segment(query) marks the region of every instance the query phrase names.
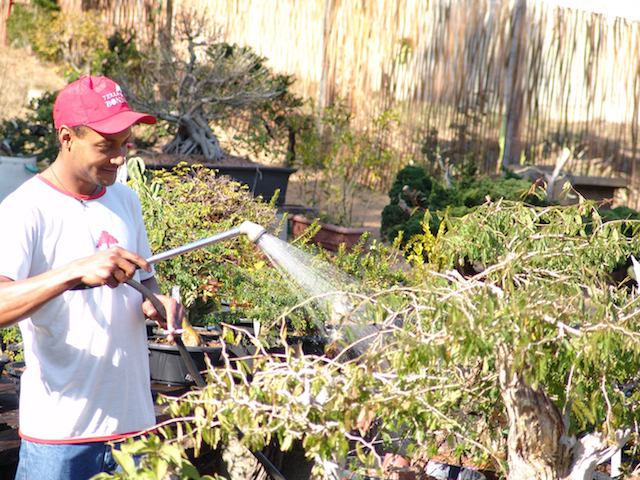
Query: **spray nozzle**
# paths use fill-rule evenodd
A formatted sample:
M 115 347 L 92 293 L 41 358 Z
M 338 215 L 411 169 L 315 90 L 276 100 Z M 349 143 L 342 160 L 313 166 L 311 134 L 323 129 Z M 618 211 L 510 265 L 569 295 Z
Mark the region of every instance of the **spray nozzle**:
M 257 243 L 258 239 L 266 232 L 266 229 L 260 225 L 249 221 L 244 221 L 239 227 L 241 234 L 246 235 L 249 240 L 253 243 Z

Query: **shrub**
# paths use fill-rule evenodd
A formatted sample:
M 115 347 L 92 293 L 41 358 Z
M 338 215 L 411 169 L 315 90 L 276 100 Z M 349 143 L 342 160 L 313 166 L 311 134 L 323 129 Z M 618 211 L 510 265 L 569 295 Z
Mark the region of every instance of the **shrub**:
M 45 93 L 40 99 L 32 100 L 29 106 L 30 111 L 25 119 L 18 118 L 5 120 L 0 123 L 0 139 L 4 140 L 5 144 L 3 148 L 5 154 L 36 155 L 39 160 L 47 160 L 52 161 L 56 157 L 58 150 L 56 143 L 56 133 L 53 120 L 53 109 L 56 93 Z
M 386 111 L 373 119 L 373 128 L 363 132 L 354 128 L 352 115 L 348 106 L 341 99 L 335 105 L 325 108 L 320 118 L 307 117 L 306 122 L 299 127 L 295 155 L 296 166 L 302 167 L 299 176 L 302 195 L 308 205 L 319 209 L 322 221 L 337 225 L 349 227 L 359 226 L 362 220 L 354 217 L 354 200 L 361 192 L 369 190 L 385 181 L 382 177 L 385 171 L 394 170 L 401 160 L 401 156 L 381 140 L 389 126 L 399 124 L 398 115 L 391 111 Z
M 95 32 L 105 32 L 106 26 L 100 13 L 89 11 L 66 13 L 56 11 L 51 13 L 51 19 L 40 26 L 32 37 L 32 43 L 39 56 L 60 66 L 65 76 L 72 81 L 81 76 L 96 73 L 92 68 L 93 60 L 97 53 L 108 49 L 108 41 L 106 36 Z
M 173 139 L 162 147 L 164 153 L 203 155 L 209 161 L 220 161 L 226 156 L 211 128 L 213 125 L 234 130 L 237 134 L 235 141 L 252 153 L 281 153 L 283 142 L 287 142 L 287 114 L 301 105 L 302 101 L 290 91 L 293 77 L 275 73 L 268 68 L 266 59 L 249 47 L 231 44 L 221 41 L 218 34 L 208 37 L 204 34 L 211 27 L 202 16 L 191 13 L 183 13 L 177 16 L 172 44 L 142 49 L 133 66 L 125 61 L 119 70 L 114 67 L 113 72 L 133 107 L 154 114 Z
M 402 245 L 406 246 L 410 238 L 423 232 L 422 224 L 425 220 L 425 211 L 431 213 L 426 218 L 433 236 L 437 233 L 441 222 L 445 215 L 460 217 L 470 212 L 473 208 L 486 202 L 488 198 L 495 201 L 501 198 L 514 201 L 523 201 L 532 205 L 541 205 L 546 202 L 536 195 L 531 182 L 511 175 L 496 178 L 476 177 L 475 167 L 467 168 L 459 179 L 452 181 L 451 187 L 447 188 L 426 173 L 422 167 L 408 165 L 397 174 L 396 179 L 389 192 L 390 204 L 382 210 L 381 233 L 392 243 L 402 231 Z
M 168 171 L 147 172 L 141 158 L 130 158 L 128 165 L 131 185 L 140 197 L 151 248 L 154 254 L 184 245 L 236 227 L 245 219 L 267 227 L 275 223 L 274 206 L 253 197 L 246 187 L 225 177 L 218 177 L 213 170 L 195 166 L 180 165 Z M 235 304 L 233 297 L 240 269 L 253 267 L 260 259 L 258 248 L 244 238 L 235 238 L 192 251 L 156 264 L 157 278 L 163 291 L 170 291 L 173 284 L 180 287 L 183 303 L 197 322 L 203 311 L 220 310 L 221 302 Z
M 24 48 L 28 46 L 34 47 L 34 40 L 41 25 L 45 25 L 51 21 L 53 14 L 60 11 L 55 0 L 34 0 L 28 3 L 16 2 L 11 6 L 11 14 L 7 20 L 7 39 L 9 44 L 18 48 Z
M 194 445 L 216 445 L 239 429 L 246 435 L 242 442 L 259 450 L 274 441 L 285 451 L 296 441 L 301 441 L 307 458 L 339 461 L 350 453 L 351 472 L 368 474 L 386 452 L 400 448 L 417 468 L 444 448 L 459 462 L 471 459 L 475 465 L 492 465 L 503 478 L 543 478 L 535 473 L 544 468 L 555 478 L 568 478 L 567 472 L 589 471 L 631 437 L 630 448 L 637 444 L 638 372 L 640 318 L 637 297 L 631 290 L 610 285 L 601 274 L 604 266 L 610 266 L 638 249 L 638 237 L 626 237 L 615 222 L 604 223 L 592 202 L 568 206 L 531 207 L 520 202 L 488 201 L 463 218 L 446 219 L 447 228 L 438 233 L 429 256 L 447 261 L 431 265 L 415 262 L 415 284 L 375 293 L 362 301 L 369 303 L 370 320 L 381 318 L 383 326 L 356 360 L 290 354 L 285 357 L 261 354 L 251 377 L 231 365 L 209 371 L 207 388 L 171 400 L 171 409 L 182 429 L 159 429 L 166 440 L 177 445 L 184 435 L 194 435 Z M 465 277 L 449 269 L 460 257 L 476 258 L 493 266 L 473 277 Z M 592 450 L 584 454 L 587 443 Z

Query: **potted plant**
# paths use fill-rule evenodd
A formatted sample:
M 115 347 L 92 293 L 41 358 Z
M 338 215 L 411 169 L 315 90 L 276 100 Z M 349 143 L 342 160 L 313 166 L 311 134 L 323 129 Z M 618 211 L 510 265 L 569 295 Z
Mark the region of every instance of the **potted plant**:
M 158 136 L 168 134 L 173 137 L 162 147 L 162 152 L 138 152 L 145 160 L 150 168 L 174 165 L 182 161 L 201 164 L 248 186 L 251 192 L 269 201 L 279 189 L 278 206 L 284 203 L 289 176 L 297 170 L 289 165 L 296 139 L 291 139 L 288 131 L 292 128 L 288 119 L 302 104 L 302 100 L 288 91 L 294 80 L 289 76 L 273 73 L 266 66 L 266 60 L 249 48 L 222 42 L 215 36 L 202 41 L 202 34 L 207 26 L 204 18 L 191 14 L 180 14 L 176 25 L 176 31 L 171 47 L 141 52 L 138 68 L 129 68 L 118 75 L 118 80 L 133 105 L 155 115 L 160 121 L 154 131 Z M 222 148 L 219 137 L 223 133 L 230 147 L 243 151 L 242 157 L 231 155 Z M 285 158 L 281 165 L 250 160 L 250 155 L 257 159 L 266 155 L 270 158 Z
M 291 232 L 294 237 L 298 237 L 304 234 L 307 229 L 315 225 L 318 227 L 316 233 L 311 237 L 311 241 L 318 244 L 327 250 L 338 251 L 342 244 L 347 251 L 352 251 L 353 247 L 359 243 L 363 234 L 370 234 L 373 230 L 372 228 L 358 227 L 347 227 L 320 221 L 303 215 L 298 214 L 292 216 L 289 220 L 289 224 L 291 228 Z
M 313 215 L 294 214 L 289 221 L 293 236 L 298 236 L 317 220 L 319 231 L 313 236 L 313 241 L 330 250 L 337 250 L 342 243 L 349 250 L 359 241 L 362 235 L 373 230 L 362 225 L 363 221 L 354 215 L 354 204 L 356 197 L 364 194 L 370 187 L 381 170 L 380 166 L 396 163 L 398 159 L 392 150 L 381 145 L 375 131 L 360 133 L 353 128 L 351 113 L 343 102 L 337 104 L 324 110 L 319 127 L 302 130 L 297 145 L 296 159 L 302 167 L 298 175 L 301 197 L 305 199 L 308 206 L 317 209 L 319 214 Z M 374 120 L 380 129 L 384 129 L 393 119 L 392 113 L 386 112 Z
M 142 159 L 135 157 L 128 160 L 129 184 L 139 195 L 146 224 L 152 253 L 158 253 L 187 244 L 236 227 L 246 220 L 265 226 L 273 231 L 278 228 L 273 202 L 269 204 L 255 198 L 237 182 L 232 181 L 226 177 L 219 177 L 211 170 L 195 166 L 180 165 L 170 170 L 148 171 Z M 175 285 L 179 287 L 183 304 L 187 309 L 193 324 L 197 324 L 201 317 L 209 312 L 219 312 L 223 301 L 235 307 L 232 301 L 227 301 L 235 286 L 233 280 L 244 268 L 250 268 L 263 257 L 260 249 L 245 238 L 233 238 L 227 241 L 213 244 L 155 264 L 160 287 L 164 291 L 170 291 Z
M 269 326 L 284 311 L 301 301 L 300 292 L 290 287 L 287 280 L 268 259 L 259 247 L 240 236 L 154 264 L 161 291 L 170 291 L 178 285 L 182 303 L 187 310 L 189 320 L 194 326 L 204 328 L 223 323 L 230 324 L 236 333 L 249 329 L 251 334 L 257 336 L 255 325 L 259 322 L 266 325 L 264 335 L 268 335 Z M 137 192 L 140 197 L 153 255 L 233 228 L 246 220 L 266 226 L 276 235 L 278 230 L 274 202 L 268 204 L 254 197 L 237 182 L 216 175 L 212 170 L 194 166 L 181 165 L 169 171 L 147 170 L 141 157 L 128 159 L 129 183 Z M 153 331 L 149 339 L 152 379 L 166 383 L 185 384 L 191 380 L 175 346 L 164 343 Z M 305 312 L 293 312 L 288 320 L 292 332 L 309 332 L 314 322 Z M 215 364 L 220 358 L 221 343 L 195 348 L 193 353 L 203 369 L 205 354 Z M 239 345 L 227 345 L 229 355 L 238 357 L 251 350 L 251 345 L 244 341 Z

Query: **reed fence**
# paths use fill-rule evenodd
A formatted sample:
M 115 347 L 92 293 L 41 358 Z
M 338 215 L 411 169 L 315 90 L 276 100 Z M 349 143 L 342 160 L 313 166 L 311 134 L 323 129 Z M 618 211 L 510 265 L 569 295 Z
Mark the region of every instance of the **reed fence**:
M 403 163 L 412 162 L 435 172 L 450 165 L 474 161 L 482 172 L 495 173 L 506 165 L 527 163 L 551 167 L 565 145 L 574 153 L 566 168 L 575 175 L 621 176 L 629 180 L 629 205 L 638 208 L 638 127 L 640 100 L 640 26 L 638 22 L 552 6 L 540 1 L 524 0 L 319 0 L 60 0 L 62 10 L 99 9 L 114 28 L 137 30 L 139 37 L 149 40 L 170 36 L 174 17 L 181 11 L 197 12 L 209 19 L 212 31 L 221 27 L 225 41 L 250 46 L 267 58 L 273 70 L 296 75 L 295 91 L 322 107 L 340 100 L 350 105 L 358 128 L 370 128 L 374 118 L 391 109 L 399 114 L 400 125 L 388 127 L 379 141 L 403 153 L 401 161 L 383 166 L 377 181 L 385 189 Z

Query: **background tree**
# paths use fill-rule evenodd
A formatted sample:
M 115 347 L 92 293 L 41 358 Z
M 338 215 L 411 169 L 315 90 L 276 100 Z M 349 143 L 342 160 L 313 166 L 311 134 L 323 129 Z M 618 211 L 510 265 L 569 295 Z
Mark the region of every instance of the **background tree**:
M 287 91 L 293 80 L 290 76 L 272 74 L 265 64 L 266 59 L 256 54 L 251 48 L 232 45 L 218 41 L 218 34 L 206 35 L 208 25 L 205 18 L 184 12 L 176 22 L 174 40 L 171 48 L 159 48 L 142 54 L 140 61 L 136 68 L 129 66 L 118 77 L 130 100 L 136 107 L 152 113 L 158 118 L 167 122 L 169 132 L 174 135 L 172 141 L 163 147 L 163 152 L 181 154 L 199 154 L 212 161 L 220 161 L 225 155 L 211 128 L 212 124 L 229 123 L 231 119 L 246 130 L 254 122 L 267 119 L 273 122 L 271 126 L 278 126 L 278 116 L 273 114 L 273 104 L 278 102 L 286 108 L 298 106 L 300 102 Z M 272 115 L 259 115 L 266 111 Z

